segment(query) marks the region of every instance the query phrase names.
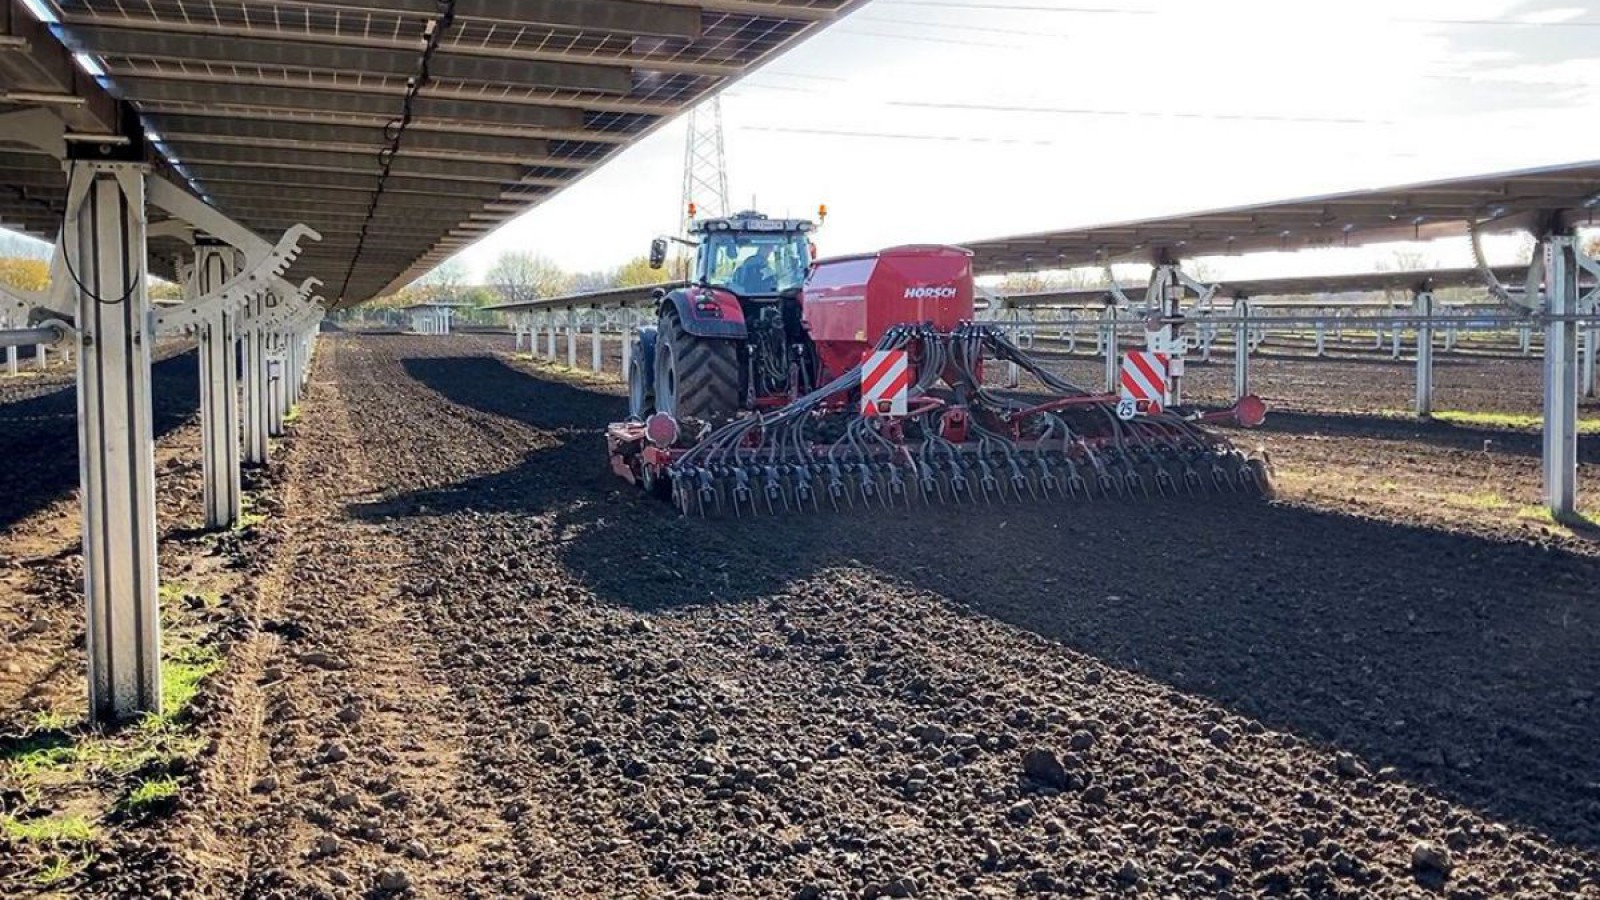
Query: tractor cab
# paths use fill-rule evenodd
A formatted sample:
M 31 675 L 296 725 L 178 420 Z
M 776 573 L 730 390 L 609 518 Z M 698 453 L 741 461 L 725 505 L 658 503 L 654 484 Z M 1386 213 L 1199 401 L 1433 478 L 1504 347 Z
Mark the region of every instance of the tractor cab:
M 776 298 L 801 287 L 810 266 L 810 221 L 769 219 L 755 212 L 747 212 L 731 218 L 706 220 L 696 223 L 694 233 L 701 237 L 694 280 L 709 287 L 724 289 L 746 299 Z
M 689 227 L 697 250 L 690 282 L 697 285 L 727 291 L 745 300 L 769 300 L 792 294 L 802 286 L 810 267 L 812 251 L 809 235 L 814 229 L 813 223 L 803 220 L 773 219 L 753 211 L 745 211 L 729 217 L 698 220 Z M 652 245 L 651 262 L 658 269 L 665 263 L 666 239 L 659 239 Z

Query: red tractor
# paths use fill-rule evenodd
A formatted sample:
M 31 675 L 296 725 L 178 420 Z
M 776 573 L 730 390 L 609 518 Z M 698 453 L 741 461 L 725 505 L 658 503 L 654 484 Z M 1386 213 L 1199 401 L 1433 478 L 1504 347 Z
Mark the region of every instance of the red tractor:
M 842 506 L 1128 496 L 1210 490 L 1266 491 L 1266 469 L 1188 417 L 1166 410 L 1130 412 L 1118 396 L 1078 387 L 1041 366 L 999 330 L 974 321 L 974 284 L 969 251 L 949 246 L 912 246 L 813 262 L 809 221 L 771 219 L 750 212 L 694 224 L 697 251 L 688 285 L 656 294 L 658 325 L 641 329 L 630 357 L 630 418 L 607 429 L 612 466 L 619 475 L 676 502 L 684 512 L 775 512 Z M 984 385 L 984 360 L 1011 362 L 1032 376 L 1047 396 L 1000 396 Z M 666 241 L 652 245 L 651 263 L 659 267 L 666 255 Z

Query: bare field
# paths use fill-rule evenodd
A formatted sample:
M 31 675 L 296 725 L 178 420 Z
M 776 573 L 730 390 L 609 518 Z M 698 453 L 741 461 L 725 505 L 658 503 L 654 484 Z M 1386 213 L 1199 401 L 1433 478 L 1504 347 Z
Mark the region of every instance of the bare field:
M 162 549 L 174 673 L 202 670 L 195 695 L 172 720 L 104 735 L 82 727 L 82 621 L 76 598 L 75 440 L 67 391 L 0 405 L 8 429 L 5 528 L 0 534 L 1 633 L 11 649 L 0 682 L 0 895 L 288 897 L 722 896 L 835 897 L 1087 896 L 1534 897 L 1600 896 L 1600 738 L 1596 544 L 1538 516 L 1538 435 L 1495 419 L 1420 423 L 1393 414 L 1410 400 L 1409 363 L 1265 355 L 1254 361 L 1259 390 L 1277 409 L 1263 430 L 1232 434 L 1269 452 L 1281 498 L 949 509 L 743 521 L 685 520 L 610 478 L 603 455 L 602 426 L 623 412 L 620 383 L 517 355 L 508 336 L 325 335 L 299 422 L 251 487 L 253 521 L 230 535 L 200 535 L 192 356 L 162 364 Z M 1440 407 L 1504 414 L 1537 412 L 1537 364 L 1493 357 L 1440 363 Z M 1598 505 L 1600 435 L 1581 447 L 1586 503 Z M 1227 394 L 1231 366 L 1197 367 L 1195 395 Z

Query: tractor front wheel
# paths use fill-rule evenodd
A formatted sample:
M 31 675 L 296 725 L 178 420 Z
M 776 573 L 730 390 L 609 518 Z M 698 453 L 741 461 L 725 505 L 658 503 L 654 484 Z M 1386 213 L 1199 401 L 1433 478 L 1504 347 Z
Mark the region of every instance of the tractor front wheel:
M 655 409 L 678 420 L 694 419 L 717 425 L 731 418 L 739 409 L 740 381 L 737 348 L 732 340 L 700 337 L 688 333 L 682 326 L 676 310 L 669 308 L 661 316 L 656 345 L 655 370 Z

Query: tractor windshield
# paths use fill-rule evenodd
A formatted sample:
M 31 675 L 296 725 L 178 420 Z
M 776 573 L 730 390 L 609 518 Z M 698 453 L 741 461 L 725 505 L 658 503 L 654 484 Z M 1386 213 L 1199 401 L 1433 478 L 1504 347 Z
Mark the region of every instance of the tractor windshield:
M 704 259 L 706 268 L 702 274 L 707 285 L 728 289 L 741 296 L 773 296 L 802 284 L 806 276 L 810 261 L 809 240 L 803 232 L 722 232 L 712 234 L 706 239 Z

